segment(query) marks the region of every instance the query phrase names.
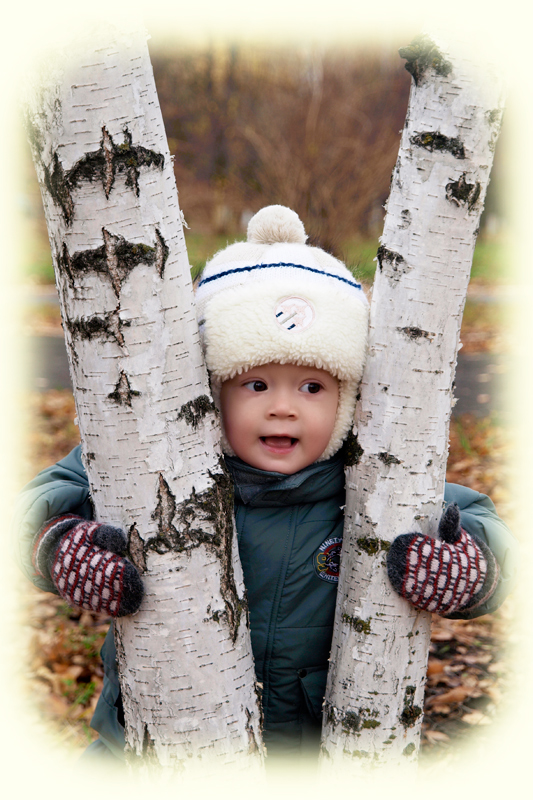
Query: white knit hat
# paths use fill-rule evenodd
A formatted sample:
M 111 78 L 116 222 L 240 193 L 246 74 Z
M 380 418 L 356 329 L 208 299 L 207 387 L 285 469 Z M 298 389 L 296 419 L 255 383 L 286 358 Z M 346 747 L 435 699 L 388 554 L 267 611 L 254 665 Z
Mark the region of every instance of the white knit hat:
M 343 263 L 321 249 L 305 245 L 307 237 L 302 223 L 295 212 L 283 206 L 275 205 L 263 208 L 249 222 L 246 242 L 237 242 L 220 251 L 206 264 L 196 294 L 199 325 L 205 348 L 207 368 L 210 372 L 215 400 L 222 382 L 246 370 L 272 362 L 311 366 L 326 370 L 339 380 L 339 401 L 334 428 L 329 444 L 319 460 L 329 458 L 339 449 L 352 424 L 357 386 L 361 378 L 366 352 L 368 320 L 368 303 L 361 287 Z M 227 441 L 223 441 L 224 452 L 233 454 Z

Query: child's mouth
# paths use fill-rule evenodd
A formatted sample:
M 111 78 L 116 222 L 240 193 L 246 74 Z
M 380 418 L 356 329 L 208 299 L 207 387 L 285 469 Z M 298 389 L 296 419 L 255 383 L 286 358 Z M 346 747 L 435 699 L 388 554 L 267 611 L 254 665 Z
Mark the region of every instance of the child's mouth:
M 260 437 L 261 441 L 270 449 L 279 452 L 289 452 L 294 448 L 298 441 L 298 439 L 287 436 L 266 436 L 264 437 Z

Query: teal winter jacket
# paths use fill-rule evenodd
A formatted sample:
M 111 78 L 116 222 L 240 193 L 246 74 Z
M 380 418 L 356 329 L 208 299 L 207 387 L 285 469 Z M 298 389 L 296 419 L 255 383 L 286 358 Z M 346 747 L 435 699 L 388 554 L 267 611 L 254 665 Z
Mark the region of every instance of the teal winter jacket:
M 239 548 L 249 605 L 252 645 L 258 682 L 262 685 L 265 742 L 268 752 L 290 755 L 318 745 L 336 596 L 343 523 L 344 479 L 342 456 L 338 454 L 327 461 L 316 463 L 291 476 L 262 472 L 233 457 L 226 460 L 235 483 L 235 511 Z M 14 552 L 25 574 L 41 589 L 56 592 L 51 583 L 34 575 L 31 563 L 31 544 L 36 532 L 47 519 L 68 511 L 90 519 L 93 515 L 87 478 L 81 461 L 79 445 L 64 460 L 40 473 L 20 494 L 13 527 Z M 459 504 L 463 528 L 488 544 L 502 569 L 498 586 L 491 598 L 473 612 L 451 616 L 464 618 L 494 612 L 514 585 L 517 559 L 516 542 L 497 514 L 490 498 L 475 491 L 448 483 L 445 490 L 445 501 Z M 117 757 L 123 757 L 124 737 L 122 705 L 111 629 L 101 650 L 105 674 L 103 690 L 91 723 L 98 732 L 102 743 Z

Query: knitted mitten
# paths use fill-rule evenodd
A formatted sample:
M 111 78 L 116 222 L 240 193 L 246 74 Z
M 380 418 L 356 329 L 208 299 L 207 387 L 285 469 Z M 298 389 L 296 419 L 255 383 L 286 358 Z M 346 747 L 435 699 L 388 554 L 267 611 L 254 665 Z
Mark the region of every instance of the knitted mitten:
M 392 543 L 387 556 L 387 565 L 390 582 L 396 591 L 418 608 L 443 615 L 475 608 L 488 599 L 495 590 L 499 575 L 499 566 L 487 545 L 461 528 L 459 507 L 454 503 L 445 510 L 439 523 L 439 538 L 435 539 L 421 534 L 411 533 L 400 535 Z
M 32 558 L 34 568 L 39 575 L 52 581 L 58 592 L 70 605 L 115 617 L 131 614 L 137 611 L 141 603 L 144 592 L 142 581 L 136 567 L 121 555 L 126 551 L 127 541 L 125 533 L 119 528 L 86 520 L 71 514 L 67 514 L 48 520 L 35 537 Z

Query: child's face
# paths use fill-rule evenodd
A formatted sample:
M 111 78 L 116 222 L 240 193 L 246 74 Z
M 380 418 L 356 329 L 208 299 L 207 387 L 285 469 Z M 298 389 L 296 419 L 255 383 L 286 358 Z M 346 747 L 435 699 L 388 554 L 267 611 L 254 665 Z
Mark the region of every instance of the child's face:
M 315 462 L 325 450 L 331 436 L 335 421 L 339 394 L 338 381 L 325 370 L 289 364 L 270 363 L 247 371 L 223 383 L 221 389 L 221 406 L 224 429 L 228 441 L 237 456 L 251 466 L 267 471 L 292 474 Z

